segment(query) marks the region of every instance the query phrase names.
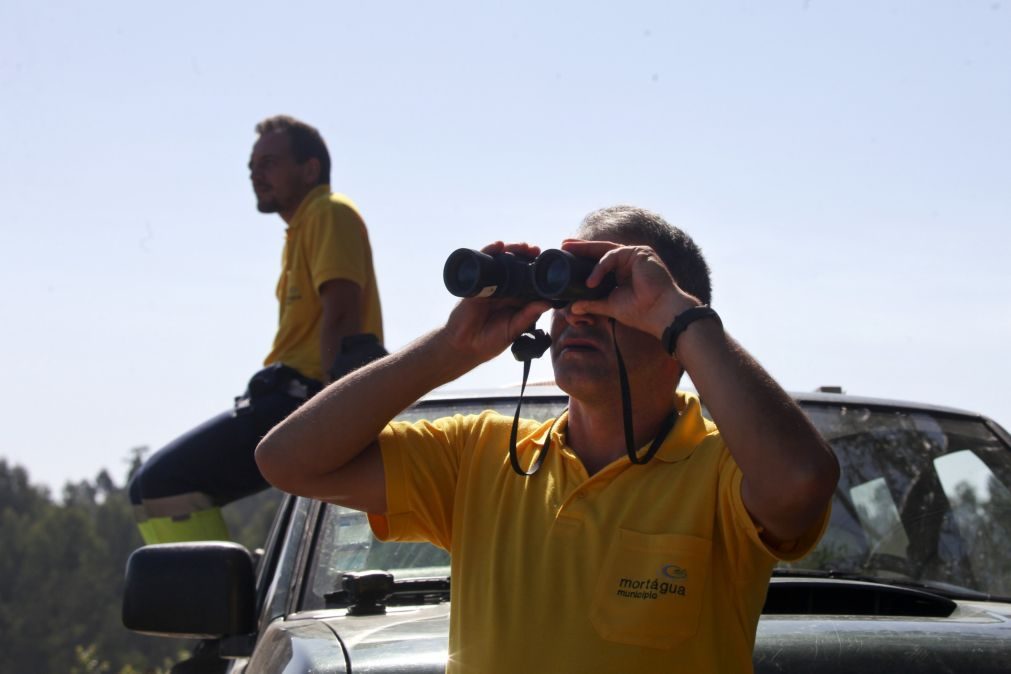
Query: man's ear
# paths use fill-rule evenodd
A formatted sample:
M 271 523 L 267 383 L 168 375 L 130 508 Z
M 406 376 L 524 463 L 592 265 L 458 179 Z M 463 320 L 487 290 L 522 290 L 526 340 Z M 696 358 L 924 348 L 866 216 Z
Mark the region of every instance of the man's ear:
M 320 162 L 318 158 L 312 157 L 302 164 L 301 166 L 303 181 L 309 185 L 314 185 L 318 184 L 321 168 Z

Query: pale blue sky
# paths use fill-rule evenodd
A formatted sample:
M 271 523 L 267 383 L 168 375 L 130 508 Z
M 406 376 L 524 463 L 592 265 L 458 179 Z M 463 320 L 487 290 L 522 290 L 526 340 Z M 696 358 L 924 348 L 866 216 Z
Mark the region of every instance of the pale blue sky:
M 284 230 L 279 217 L 257 214 L 245 168 L 258 119 L 283 111 L 319 126 L 334 155 L 334 188 L 355 198 L 370 226 L 390 348 L 395 349 L 440 323 L 454 302 L 442 286 L 441 267 L 449 251 L 504 237 L 554 247 L 589 210 L 623 201 L 655 210 L 696 237 L 714 269 L 714 302 L 728 328 L 789 390 L 841 384 L 849 393 L 911 399 L 974 409 L 1010 426 L 1011 233 L 1011 4 L 1005 0 L 916 1 L 478 2 L 153 3 L 4 0 L 0 5 L 0 192 L 7 209 L 0 228 L 4 369 L 0 455 L 28 468 L 33 479 L 58 489 L 65 480 L 91 478 L 104 467 L 122 481 L 130 447 L 157 446 L 229 405 L 268 350 L 277 316 L 273 294 Z M 518 382 L 521 367 L 507 355 L 458 381 L 457 388 Z M 546 360 L 534 376 L 550 375 Z

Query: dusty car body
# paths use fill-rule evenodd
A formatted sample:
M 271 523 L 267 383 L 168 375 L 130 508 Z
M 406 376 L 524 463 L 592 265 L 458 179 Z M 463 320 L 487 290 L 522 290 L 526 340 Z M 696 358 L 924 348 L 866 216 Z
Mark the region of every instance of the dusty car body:
M 796 399 L 839 455 L 842 471 L 828 532 L 808 558 L 776 568 L 756 635 L 755 672 L 1007 672 L 1011 661 L 1011 437 L 998 424 L 978 414 L 934 406 L 853 397 L 835 393 L 795 394 Z M 448 554 L 427 544 L 381 544 L 373 538 L 363 514 L 302 498 L 285 498 L 263 551 L 256 557 L 238 545 L 214 542 L 140 548 L 129 560 L 123 610 L 126 626 L 150 634 L 211 639 L 201 656 L 178 666 L 177 672 L 285 673 L 300 672 L 443 672 L 446 661 L 451 584 Z M 516 392 L 430 395 L 400 417 L 414 420 L 494 408 L 510 415 L 516 406 Z M 525 397 L 523 416 L 547 418 L 565 407 L 565 399 L 554 387 L 537 387 Z

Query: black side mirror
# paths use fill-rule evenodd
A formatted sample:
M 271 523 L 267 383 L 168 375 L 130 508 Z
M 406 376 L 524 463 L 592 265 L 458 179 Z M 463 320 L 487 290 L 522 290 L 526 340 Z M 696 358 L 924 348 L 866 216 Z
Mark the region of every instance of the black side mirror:
M 129 629 L 146 634 L 182 638 L 218 638 L 255 632 L 255 585 L 253 556 L 242 546 L 232 542 L 179 543 L 145 546 L 133 552 L 127 562 L 126 579 L 122 610 L 123 624 Z

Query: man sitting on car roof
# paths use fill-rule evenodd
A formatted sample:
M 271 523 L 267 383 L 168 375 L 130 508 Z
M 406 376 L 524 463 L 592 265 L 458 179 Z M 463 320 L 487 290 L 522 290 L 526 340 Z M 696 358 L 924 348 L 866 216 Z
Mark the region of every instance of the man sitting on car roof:
M 526 473 L 543 460 L 537 473 L 518 477 L 507 455 L 514 420 L 491 412 L 413 423 L 389 421 L 417 399 L 499 354 L 552 306 L 547 301 L 463 298 L 440 329 L 335 383 L 270 432 L 256 452 L 264 476 L 280 489 L 365 511 L 379 539 L 429 541 L 450 550 L 453 582 L 448 672 L 750 671 L 755 632 L 772 568 L 778 560 L 799 559 L 814 546 L 824 528 L 839 469 L 833 453 L 791 398 L 727 332 L 711 308 L 709 270 L 696 244 L 651 211 L 621 206 L 590 213 L 563 251 L 599 261 L 585 284 L 592 289 L 612 273 L 617 285 L 605 298 L 575 301 L 552 312 L 551 351 L 556 384 L 570 396 L 569 409 L 553 422 L 519 422 L 514 451 Z M 686 371 L 705 401 L 716 425 L 702 417 L 699 397 L 675 390 Z M 537 256 L 534 246 L 495 243 L 484 252 Z M 630 419 L 623 418 L 622 403 L 631 400 Z M 627 387 L 618 386 L 620 370 L 627 372 Z M 781 311 L 783 304 L 772 300 L 769 313 Z

